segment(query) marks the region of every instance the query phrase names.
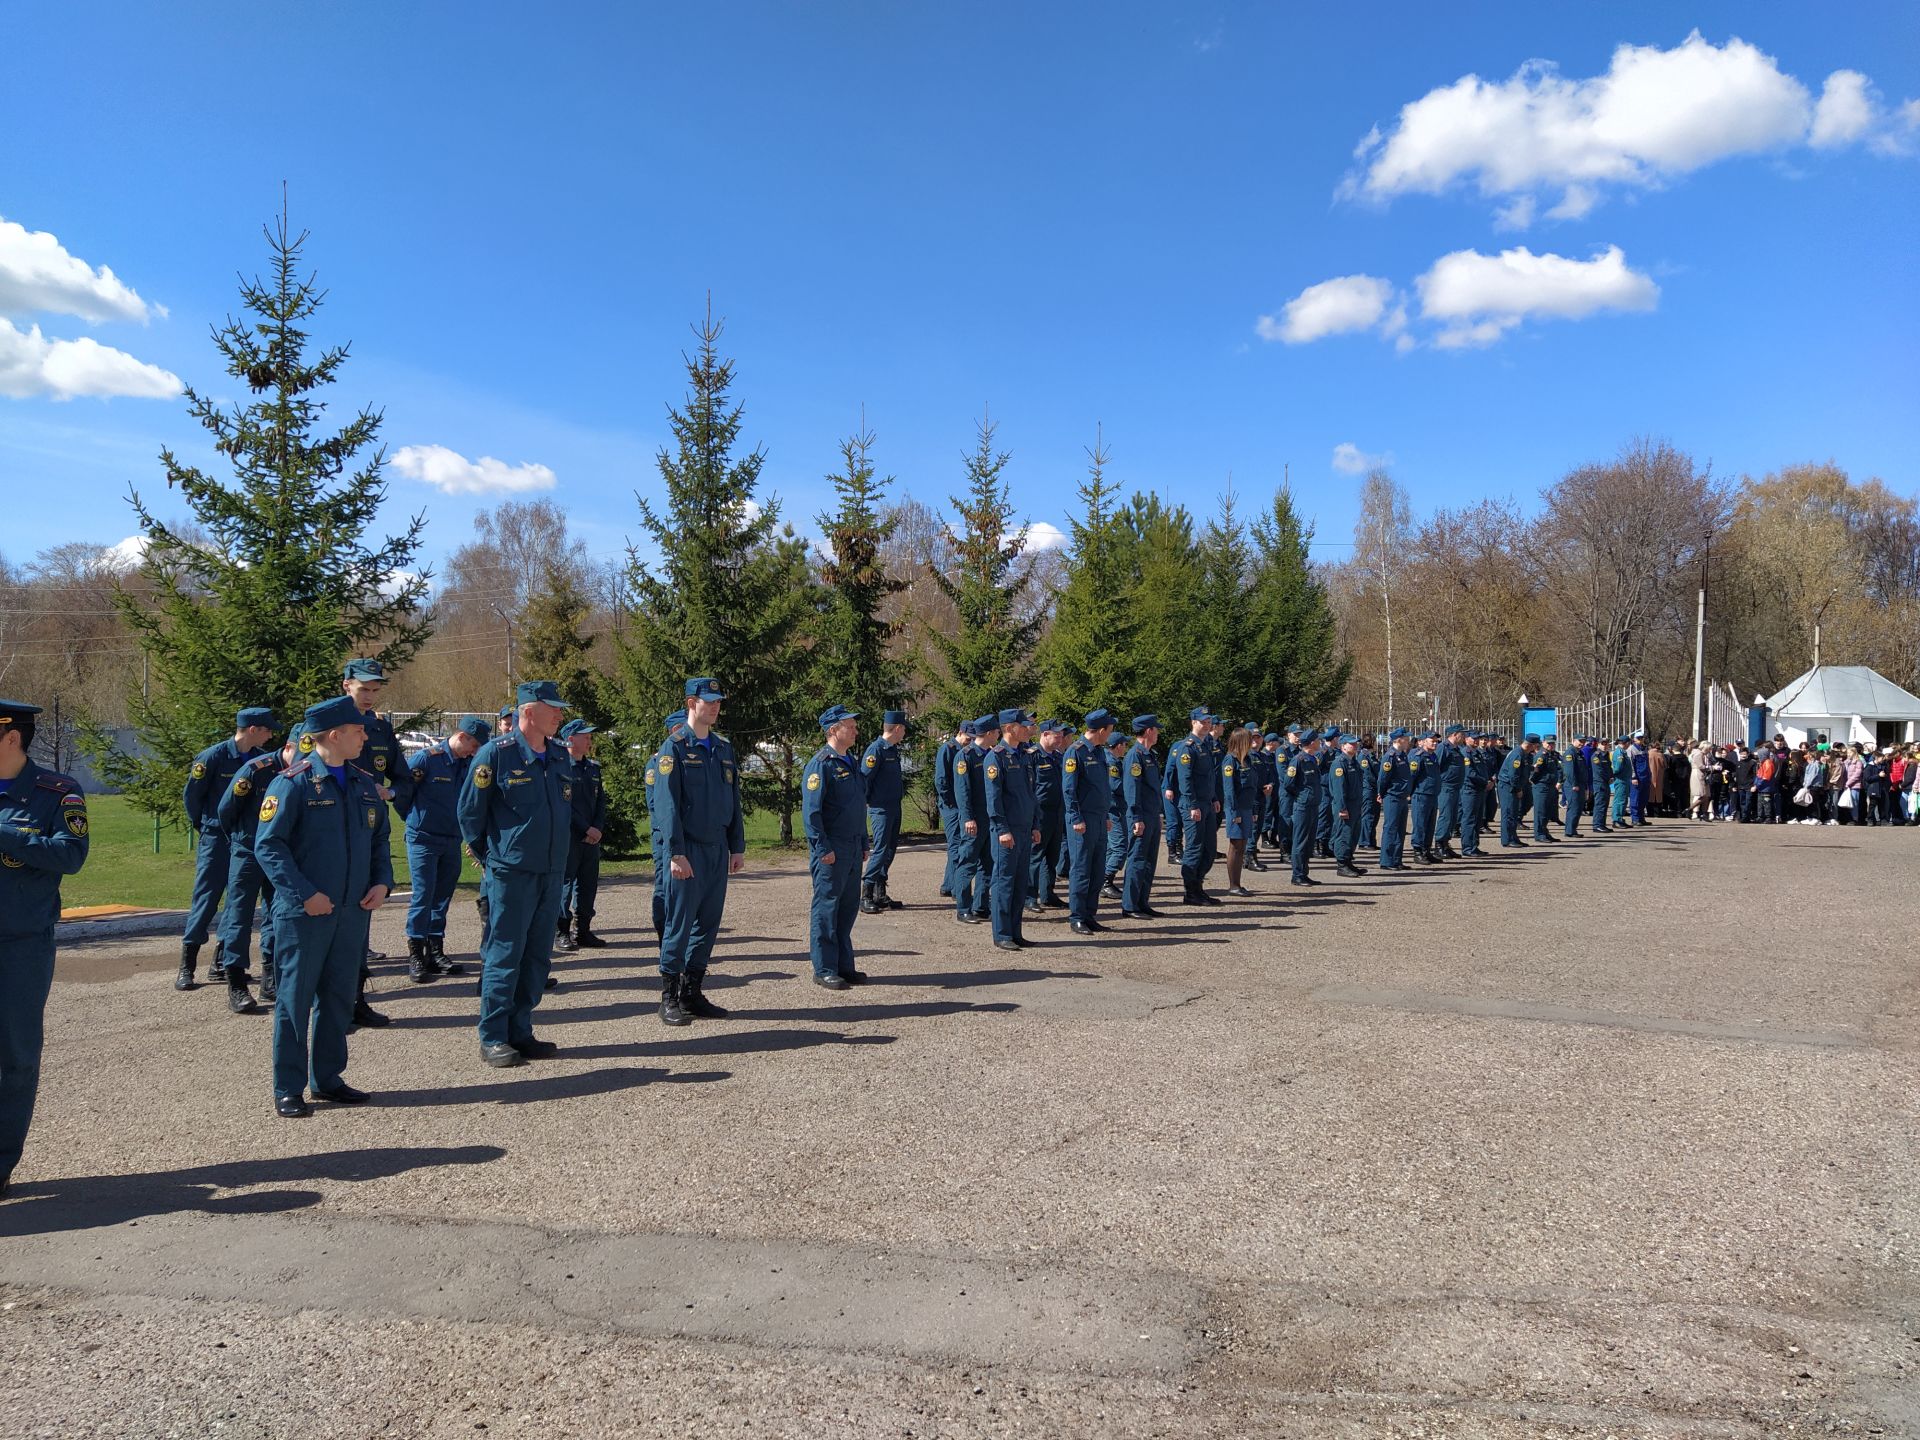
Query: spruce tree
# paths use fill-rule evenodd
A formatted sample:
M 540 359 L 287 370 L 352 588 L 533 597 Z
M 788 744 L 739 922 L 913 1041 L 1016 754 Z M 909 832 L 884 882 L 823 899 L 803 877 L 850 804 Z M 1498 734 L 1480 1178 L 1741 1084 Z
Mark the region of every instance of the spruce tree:
M 1167 506 L 1155 495 L 1136 495 L 1122 515 L 1134 549 L 1134 587 L 1135 647 L 1142 690 L 1137 702 L 1142 710 L 1158 714 L 1170 736 L 1184 733 L 1189 709 L 1205 702 L 1206 679 L 1196 641 L 1199 631 L 1200 568 L 1192 518 L 1182 506 Z
M 956 562 L 950 575 L 929 564 L 929 577 L 956 609 L 955 631 L 928 630 L 939 663 L 931 678 L 936 703 L 927 728 L 929 734 L 950 733 L 956 723 L 997 709 L 1030 705 L 1039 687 L 1034 645 L 1043 619 L 1038 613 L 1022 618 L 1030 570 L 1018 563 L 1027 546 L 1027 527 L 1012 527 L 1012 507 L 1003 473 L 1011 456 L 994 450 L 994 424 L 984 418 L 978 427 L 976 449 L 966 459 L 967 491 L 950 501 L 961 525 L 945 527 L 945 540 Z
M 779 549 L 779 504 L 755 498 L 765 452 L 734 453 L 742 427 L 742 408 L 729 399 L 735 367 L 717 352 L 722 329 L 709 309 L 705 320 L 694 328 L 698 346 L 685 360 L 689 388 L 683 405 L 668 410 L 674 445 L 658 453 L 665 508 L 637 496 L 642 526 L 658 555 L 651 562 L 630 548 L 626 590 L 634 602 L 616 644 L 622 681 L 621 716 L 638 733 L 658 737 L 659 718 L 682 705 L 686 678 L 713 675 L 727 697 L 720 727 L 745 763 L 760 744 L 777 739 L 788 718 L 780 709 L 808 600 L 791 586 L 791 568 Z
M 1198 545 L 1199 587 L 1193 630 L 1201 690 L 1193 697 L 1236 725 L 1250 717 L 1257 702 L 1256 672 L 1266 667 L 1268 659 L 1257 650 L 1250 625 L 1250 591 L 1253 554 L 1238 514 L 1235 496 L 1230 486 L 1221 498 L 1219 516 L 1206 525 Z
M 1067 579 L 1056 601 L 1053 623 L 1041 650 L 1045 679 L 1041 709 L 1076 721 L 1090 710 L 1103 705 L 1129 716 L 1146 696 L 1140 672 L 1144 657 L 1138 652 L 1132 536 L 1116 501 L 1117 491 L 1105 474 L 1111 456 L 1099 434 L 1088 452 L 1088 473 L 1077 489 L 1083 512 L 1070 522 L 1071 542 L 1067 558 Z
M 874 436 L 864 428 L 841 443 L 842 469 L 827 477 L 839 498 L 838 509 L 818 517 L 827 552 L 818 577 L 825 588 L 818 628 L 816 691 L 828 703 L 842 703 L 862 713 L 862 735 L 877 735 L 883 710 L 905 705 L 910 687 L 908 666 L 892 652 L 901 625 L 883 618 L 884 601 L 908 588 L 906 582 L 889 574 L 884 551 L 898 523 L 880 514 L 891 477 L 877 481 L 870 454 Z
M 1249 713 L 1265 716 L 1273 723 L 1312 722 L 1325 715 L 1344 693 L 1353 664 L 1339 643 L 1336 620 L 1326 588 L 1314 571 L 1308 553 L 1313 530 L 1300 521 L 1287 486 L 1277 489 L 1272 506 L 1254 525 L 1255 560 L 1248 615 L 1248 635 L 1260 663 Z
M 141 569 L 146 593 L 121 592 L 116 603 L 150 662 L 150 675 L 129 702 L 140 753 L 120 753 L 102 728 L 89 728 L 82 741 L 107 778 L 148 814 L 178 820 L 184 774 L 194 753 L 232 732 L 237 709 L 267 705 L 289 726 L 309 704 L 339 693 L 342 662 L 351 656 L 377 656 L 391 671 L 411 659 L 432 630 L 433 616 L 423 611 L 428 577 L 414 570 L 425 519 L 417 514 L 400 534 L 371 542 L 365 538 L 386 500 L 379 412 L 363 408 L 336 431 L 325 433 L 323 389 L 337 379 L 349 353 L 345 344 L 309 356 L 308 322 L 326 298 L 312 275 L 299 274 L 306 231 L 292 237 L 285 215 L 267 229 L 271 277 L 242 282 L 239 295 L 250 317 L 230 318 L 211 333 L 229 374 L 255 398 L 229 406 L 188 387 L 188 408 L 232 473 L 218 477 L 163 449 L 160 457 L 169 489 L 178 491 L 202 540 L 159 520 L 136 490 L 129 497 L 146 548 Z

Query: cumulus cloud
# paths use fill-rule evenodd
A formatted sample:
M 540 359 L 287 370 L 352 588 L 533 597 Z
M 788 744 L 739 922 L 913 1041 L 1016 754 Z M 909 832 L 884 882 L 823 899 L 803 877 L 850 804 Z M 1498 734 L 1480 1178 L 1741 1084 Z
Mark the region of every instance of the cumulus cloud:
M 1027 549 L 1033 552 L 1064 549 L 1069 545 L 1069 535 L 1059 527 L 1048 521 L 1030 522 L 1027 532 Z
M 551 468 L 534 462 L 512 466 L 487 455 L 473 461 L 442 445 L 403 446 L 391 458 L 392 467 L 403 476 L 432 486 L 449 495 L 472 495 L 525 493 L 553 489 L 557 479 Z
M 151 313 L 164 315 L 164 310 L 150 305 L 106 267 L 95 268 L 69 253 L 52 233 L 27 231 L 21 224 L 0 218 L 0 314 L 24 316 L 41 313 L 70 315 L 96 323 L 115 320 L 145 322 Z
M 1445 255 L 1415 281 L 1423 318 L 1440 321 L 1444 328 L 1434 343 L 1443 349 L 1488 344 L 1529 317 L 1579 319 L 1604 311 L 1647 311 L 1656 306 L 1660 290 L 1647 274 L 1630 269 L 1620 248 L 1613 245 L 1585 261 L 1553 254 L 1535 254 L 1522 245 L 1491 256 L 1469 249 Z
M 1645 188 L 1725 159 L 1803 144 L 1831 147 L 1877 137 L 1881 145 L 1912 129 L 1882 108 L 1863 74 L 1835 71 L 1816 106 L 1807 85 L 1782 71 L 1774 58 L 1737 37 L 1718 47 L 1695 31 L 1673 49 L 1621 44 L 1604 75 L 1583 79 L 1565 78 L 1551 62 L 1529 61 L 1503 82 L 1468 75 L 1406 104 L 1387 133 L 1375 127 L 1356 151 L 1358 166 L 1341 184 L 1339 194 L 1382 202 L 1407 193 L 1438 194 L 1469 180 L 1488 197 L 1511 197 L 1558 189 L 1564 195 L 1549 217 L 1578 218 L 1596 205 L 1605 185 Z M 1503 226 L 1521 229 L 1534 218 L 1534 208 L 1510 202 L 1498 212 Z
M 1342 442 L 1334 447 L 1331 461 L 1333 470 L 1346 475 L 1360 475 L 1377 468 L 1383 468 L 1391 464 L 1392 458 L 1390 453 L 1374 454 L 1364 451 L 1350 442 Z
M 1298 345 L 1330 335 L 1362 331 L 1381 323 L 1394 296 L 1394 287 L 1386 280 L 1362 274 L 1337 277 L 1308 287 L 1285 305 L 1279 315 L 1263 315 L 1257 320 L 1256 331 L 1262 339 Z
M 183 383 L 172 373 L 87 337 L 75 340 L 47 339 L 36 324 L 23 333 L 4 318 L 0 318 L 0 394 L 13 398 L 47 397 L 62 401 L 81 396 L 167 398 L 180 392 Z

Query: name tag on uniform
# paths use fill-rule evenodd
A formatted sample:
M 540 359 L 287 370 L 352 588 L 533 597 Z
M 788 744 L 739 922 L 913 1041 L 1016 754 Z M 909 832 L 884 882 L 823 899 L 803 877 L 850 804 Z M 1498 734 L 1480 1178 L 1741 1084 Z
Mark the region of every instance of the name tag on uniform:
M 522 771 L 514 771 L 503 779 L 503 785 L 509 787 L 533 782 L 533 777 Z

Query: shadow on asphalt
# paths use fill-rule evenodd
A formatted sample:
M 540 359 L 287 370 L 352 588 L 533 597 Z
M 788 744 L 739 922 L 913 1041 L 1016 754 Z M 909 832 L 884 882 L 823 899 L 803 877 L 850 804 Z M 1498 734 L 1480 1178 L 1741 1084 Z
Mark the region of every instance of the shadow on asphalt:
M 319 1191 L 291 1187 L 222 1197 L 216 1191 L 263 1185 L 287 1187 L 294 1182 L 324 1180 L 358 1182 L 384 1178 L 411 1170 L 488 1163 L 508 1153 L 496 1144 L 453 1147 L 402 1147 L 354 1150 L 272 1159 L 249 1160 L 130 1175 L 76 1177 L 15 1183 L 8 1203 L 0 1204 L 0 1237 L 73 1231 L 137 1222 L 143 1218 L 188 1211 L 220 1215 L 277 1213 L 309 1207 L 323 1198 Z
M 1102 978 L 1097 973 L 1020 968 L 997 968 L 976 971 L 916 972 L 890 974 L 874 973 L 870 982 L 875 985 L 907 985 L 951 989 L 1024 983 L 1050 979 L 1090 980 Z
M 654 1067 L 608 1069 L 540 1077 L 537 1069 L 528 1078 L 462 1086 L 440 1086 L 429 1089 L 380 1091 L 372 1102 L 378 1106 L 423 1108 L 478 1103 L 519 1104 L 608 1094 L 660 1083 L 711 1083 L 731 1078 L 731 1071 L 714 1071 L 677 1073 Z M 591 1046 L 577 1052 L 563 1048 L 561 1058 L 586 1057 Z
M 870 1046 L 895 1044 L 897 1036 L 882 1034 L 851 1035 L 829 1030 L 710 1031 L 672 1039 L 562 1048 L 559 1059 L 576 1060 L 762 1054 L 802 1050 L 831 1045 Z

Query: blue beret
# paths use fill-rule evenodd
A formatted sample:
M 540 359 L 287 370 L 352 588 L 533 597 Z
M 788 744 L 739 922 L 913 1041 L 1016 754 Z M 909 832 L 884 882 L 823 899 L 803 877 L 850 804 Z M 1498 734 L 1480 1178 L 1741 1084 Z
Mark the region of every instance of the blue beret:
M 818 723 L 824 730 L 844 720 L 857 718 L 859 712 L 853 711 L 841 704 L 833 704 L 819 714 Z
M 556 684 L 550 680 L 521 682 L 516 689 L 516 705 L 539 703 L 563 709 L 570 708 L 561 697 Z
M 457 732 L 467 734 L 484 743 L 492 737 L 492 728 L 484 718 L 476 716 L 469 716 L 461 720 L 457 727 Z
M 1135 715 L 1131 723 L 1131 728 L 1134 734 L 1142 733 L 1149 728 L 1158 728 L 1159 724 L 1157 716 L 1152 714 Z
M 724 697 L 714 677 L 688 677 L 685 683 L 684 693 L 687 698 L 712 702 L 723 701 Z
M 382 664 L 378 659 L 362 658 L 348 661 L 344 668 L 343 678 L 347 680 L 375 681 L 384 682 L 386 678 Z
M 596 733 L 598 728 L 583 718 L 575 718 L 565 723 L 558 732 L 560 739 L 570 739 L 577 735 L 585 734 L 590 735 Z
M 987 732 L 1000 730 L 1000 723 L 997 713 L 990 713 L 977 718 L 973 723 L 976 737 Z
M 1097 708 L 1086 715 L 1083 722 L 1083 728 L 1087 730 L 1097 729 L 1105 726 L 1117 724 L 1118 717 L 1109 710 L 1104 708 Z
M 998 715 L 999 722 L 1003 726 L 1011 724 L 1024 724 L 1029 722 L 1031 718 L 1030 713 L 1022 709 L 1016 707 L 1001 710 Z
M 903 710 L 885 710 L 882 716 L 882 723 L 889 726 L 897 724 L 904 725 L 908 723 L 907 713 Z
M 278 728 L 272 710 L 267 707 L 248 707 L 240 710 L 236 716 L 235 729 L 243 729 L 255 726 L 262 726 L 272 729 Z
M 340 695 L 308 707 L 304 713 L 305 726 L 308 732 L 317 733 L 348 725 L 365 725 L 365 716 L 356 703 L 348 696 Z

